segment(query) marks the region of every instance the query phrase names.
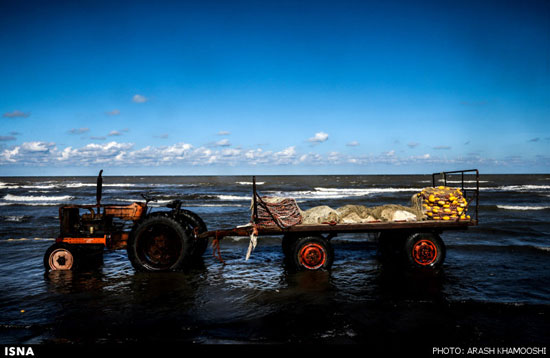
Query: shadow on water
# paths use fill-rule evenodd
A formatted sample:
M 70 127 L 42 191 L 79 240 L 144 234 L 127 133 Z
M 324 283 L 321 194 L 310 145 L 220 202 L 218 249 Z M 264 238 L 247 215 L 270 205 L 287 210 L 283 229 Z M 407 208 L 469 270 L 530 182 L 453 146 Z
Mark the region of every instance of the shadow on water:
M 45 274 L 47 289 L 52 293 L 51 308 L 54 322 L 45 338 L 51 342 L 68 342 L 72 343 L 133 342 L 156 340 L 187 341 L 196 335 L 192 309 L 198 300 L 197 291 L 205 280 L 206 271 L 204 266 L 182 272 L 162 273 L 134 273 L 121 277 L 108 277 L 101 270 L 80 272 L 64 271 L 53 271 Z
M 374 296 L 381 300 L 426 301 L 443 302 L 447 300 L 444 292 L 444 288 L 447 278 L 444 268 L 436 270 L 427 269 L 425 270 L 417 269 L 413 270 L 392 264 L 384 263 L 379 266 L 378 272 L 374 280 L 374 284 L 376 288 Z

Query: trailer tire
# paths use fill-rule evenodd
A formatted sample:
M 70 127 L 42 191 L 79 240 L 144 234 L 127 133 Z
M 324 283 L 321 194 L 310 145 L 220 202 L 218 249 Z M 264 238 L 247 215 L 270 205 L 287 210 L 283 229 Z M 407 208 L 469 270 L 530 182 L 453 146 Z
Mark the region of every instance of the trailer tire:
M 334 251 L 332 246 L 329 241 L 319 236 L 308 236 L 304 237 L 296 238 L 291 246 L 289 260 L 293 267 L 298 270 L 303 271 L 327 270 L 331 268 L 334 257 Z
M 148 218 L 138 225 L 129 238 L 127 247 L 128 257 L 134 268 L 138 271 L 173 271 L 183 268 L 189 261 L 192 247 L 190 237 L 180 223 L 173 219 L 165 216 L 156 215 Z
M 48 248 L 45 253 L 43 263 L 44 261 L 44 267 L 46 271 L 63 270 L 74 270 L 78 267 L 79 260 L 76 249 L 69 244 L 61 243 L 55 243 Z
M 430 268 L 434 269 L 440 267 L 444 262 L 446 254 L 446 247 L 439 235 L 432 233 L 414 233 L 405 239 L 404 252 L 406 261 L 412 268 Z

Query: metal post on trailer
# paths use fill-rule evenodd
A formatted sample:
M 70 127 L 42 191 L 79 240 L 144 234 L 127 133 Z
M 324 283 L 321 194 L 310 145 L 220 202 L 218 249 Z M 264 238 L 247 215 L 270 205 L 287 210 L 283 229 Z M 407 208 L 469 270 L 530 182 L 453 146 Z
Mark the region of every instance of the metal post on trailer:
M 252 179 L 253 181 L 253 221 L 256 222 L 257 216 L 258 215 L 257 210 L 257 195 L 256 182 L 256 178 L 254 175 Z
M 447 186 L 447 174 L 456 174 L 461 173 L 461 188 L 466 196 L 466 190 L 464 186 L 464 177 L 465 173 L 470 172 L 475 172 L 476 178 L 476 188 L 474 192 L 474 197 L 476 202 L 475 209 L 475 215 L 476 221 L 478 220 L 479 206 L 479 169 L 472 169 L 468 170 L 463 170 L 451 171 L 436 173 L 432 173 L 432 179 L 433 187 L 436 187 L 436 176 L 443 176 L 444 181 L 444 185 Z

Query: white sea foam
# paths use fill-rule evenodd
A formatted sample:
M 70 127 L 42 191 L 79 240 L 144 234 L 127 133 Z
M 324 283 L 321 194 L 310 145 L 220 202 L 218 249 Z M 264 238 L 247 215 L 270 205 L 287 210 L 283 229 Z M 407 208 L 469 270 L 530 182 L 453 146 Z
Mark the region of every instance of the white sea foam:
M 456 184 L 460 184 L 463 182 L 460 180 L 447 180 L 447 183 Z M 475 183 L 478 181 L 474 180 L 464 180 L 464 183 Z M 479 183 L 487 183 L 490 181 L 486 181 L 480 180 Z
M 250 196 L 245 196 L 227 195 L 218 195 L 216 196 L 219 200 L 228 201 L 248 201 L 252 199 L 252 197 Z
M 248 205 L 238 204 L 191 204 L 185 206 L 194 207 L 244 207 Z
M 150 206 L 159 205 L 164 205 L 174 200 L 157 200 L 155 201 L 150 201 L 148 205 Z M 143 200 L 127 199 L 114 199 L 114 201 L 131 203 L 136 202 L 143 202 Z
M 314 190 L 296 191 L 289 192 L 273 191 L 268 191 L 264 193 L 265 196 L 269 196 L 293 198 L 297 200 L 334 199 L 353 197 L 361 197 L 374 194 L 404 192 L 420 192 L 422 188 L 365 188 L 361 189 L 355 188 L 328 188 L 318 187 Z
M 247 182 L 239 181 L 241 182 L 236 182 L 237 184 L 244 185 L 253 185 L 253 182 Z M 256 185 L 261 185 L 265 184 L 265 182 L 256 182 Z
M 4 217 L 4 221 L 9 222 L 21 222 L 24 218 L 24 216 L 19 216 L 13 215 L 15 216 L 6 216 Z
M 90 187 L 95 187 L 98 185 L 95 183 L 68 183 L 63 185 L 67 188 L 71 188 Z M 112 184 L 104 183 L 101 185 L 104 187 L 134 187 L 137 185 L 136 184 L 116 183 Z
M 12 202 L 34 202 L 57 201 L 68 201 L 72 199 L 73 199 L 73 197 L 68 195 L 60 196 L 16 196 L 18 195 L 7 194 L 4 198 L 4 200 Z
M 528 210 L 543 210 L 550 209 L 550 206 L 526 206 L 508 205 L 497 205 L 497 208 L 507 210 L 519 210 L 523 211 Z
M 336 199 L 350 197 L 360 197 L 374 194 L 404 192 L 420 192 L 422 188 L 364 188 L 360 189 L 354 188 L 328 188 L 318 187 L 313 191 L 298 191 L 286 193 L 278 193 L 278 196 L 292 197 L 296 199 Z
M 495 188 L 487 188 L 490 189 L 495 189 L 505 191 L 531 191 L 546 190 L 550 190 L 550 185 L 509 185 L 507 186 L 502 186 Z

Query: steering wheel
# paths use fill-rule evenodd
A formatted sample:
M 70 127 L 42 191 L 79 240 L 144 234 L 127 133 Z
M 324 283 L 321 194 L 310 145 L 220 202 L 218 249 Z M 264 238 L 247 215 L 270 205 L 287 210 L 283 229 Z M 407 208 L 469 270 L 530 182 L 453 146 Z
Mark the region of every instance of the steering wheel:
M 155 202 L 158 200 L 154 198 L 148 193 L 141 193 L 141 195 L 145 200 L 146 201 L 146 205 L 151 201 Z

